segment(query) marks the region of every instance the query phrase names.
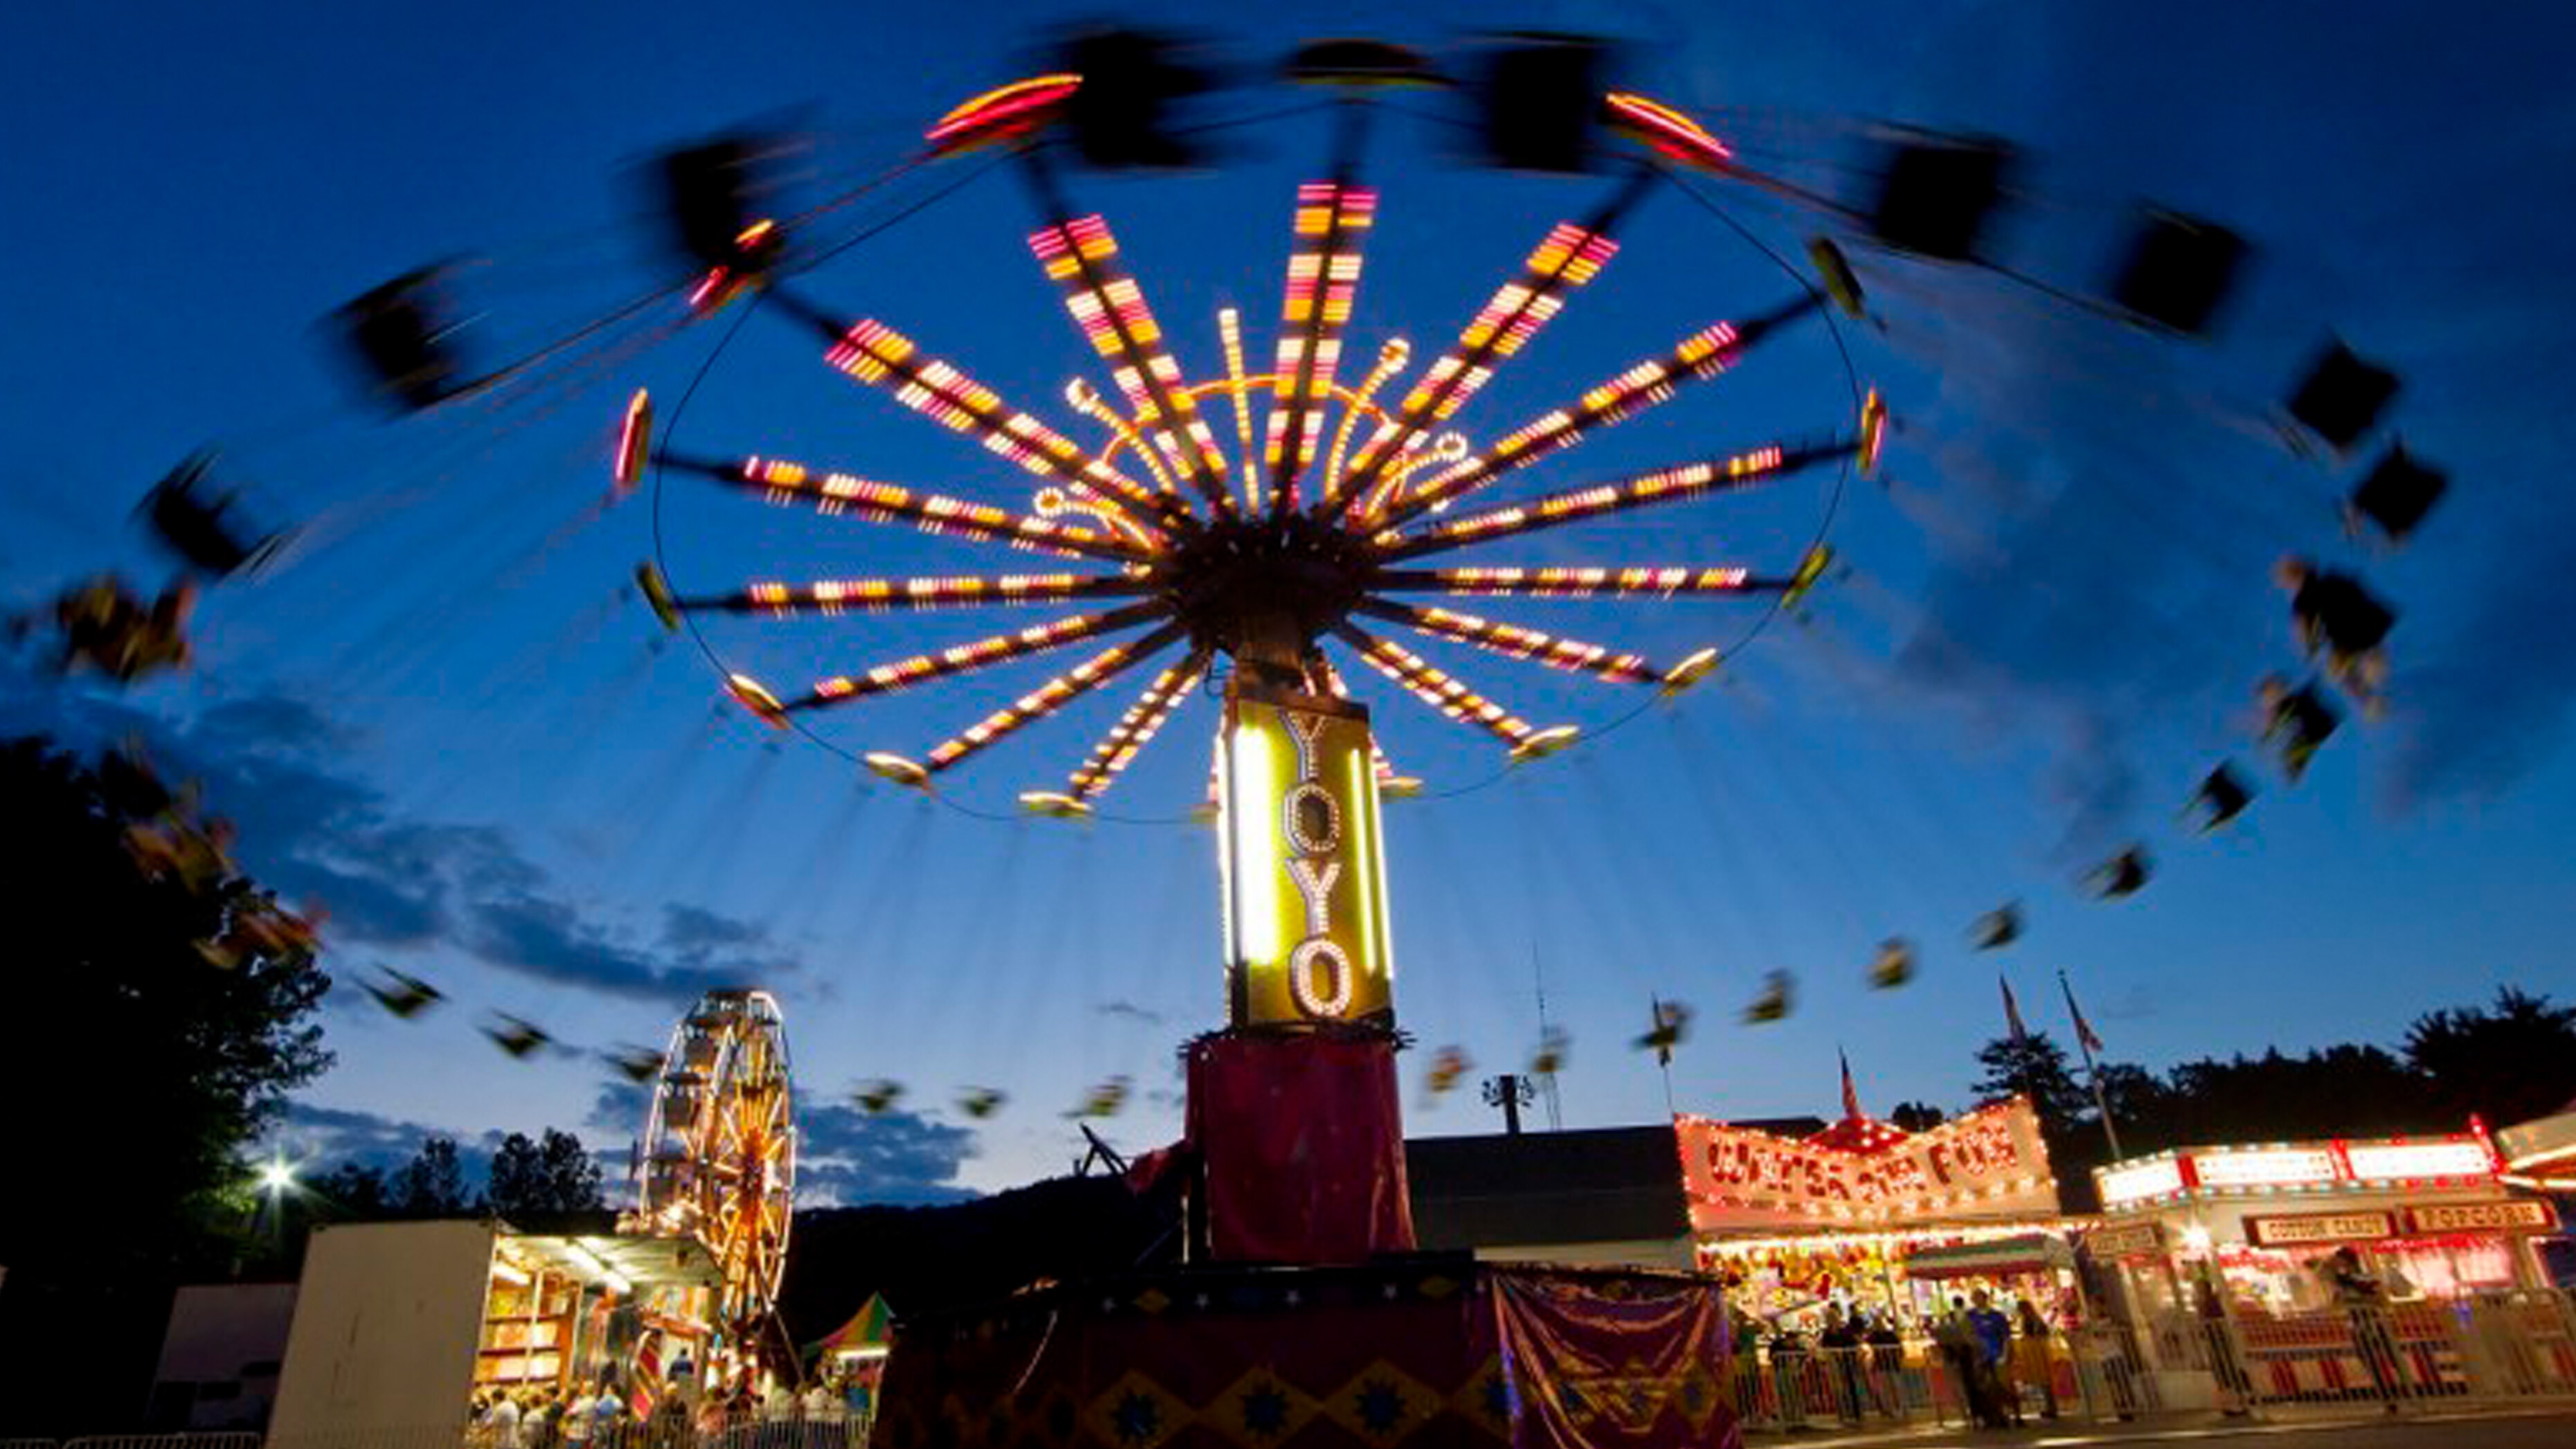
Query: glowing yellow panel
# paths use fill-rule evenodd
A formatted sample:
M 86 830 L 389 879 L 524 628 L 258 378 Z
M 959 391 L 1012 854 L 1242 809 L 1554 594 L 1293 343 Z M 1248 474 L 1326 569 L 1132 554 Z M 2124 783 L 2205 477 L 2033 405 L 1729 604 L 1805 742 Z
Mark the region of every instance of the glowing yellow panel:
M 1384 1019 L 1392 1014 L 1381 875 L 1383 854 L 1367 716 L 1363 709 L 1325 697 L 1248 685 L 1238 678 L 1229 694 L 1223 744 L 1225 874 L 1230 883 L 1228 961 L 1230 1020 L 1234 1026 Z

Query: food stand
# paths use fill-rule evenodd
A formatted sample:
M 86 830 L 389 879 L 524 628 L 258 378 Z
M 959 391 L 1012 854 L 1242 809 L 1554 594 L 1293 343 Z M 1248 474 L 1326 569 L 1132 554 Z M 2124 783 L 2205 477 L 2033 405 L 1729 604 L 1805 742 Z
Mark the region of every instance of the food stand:
M 569 1390 L 608 1383 L 638 1418 L 647 1415 L 672 1363 L 706 1364 L 714 1333 L 711 1317 L 719 1274 L 707 1248 L 695 1238 L 619 1236 L 554 1236 L 502 1233 L 494 1243 L 474 1381 L 475 1390 Z
M 2176 1149 L 2095 1169 L 2106 1219 L 2080 1246 L 2113 1284 L 2111 1297 L 2166 1371 L 2214 1372 L 2222 1390 L 2260 1398 L 2469 1391 L 2471 1375 L 2462 1327 L 2514 1336 L 2532 1290 L 2545 1285 L 2534 1243 L 2559 1223 L 2548 1201 L 2508 1194 L 2502 1157 L 2481 1126 L 2462 1133 L 2416 1138 L 2353 1139 Z
M 495 1393 L 532 1394 L 608 1382 L 639 1416 L 650 1408 L 646 1392 L 681 1347 L 693 1348 L 704 1362 L 706 1303 L 719 1274 L 704 1245 L 692 1239 L 521 1234 L 493 1221 L 447 1220 L 317 1227 L 307 1247 L 270 1430 L 278 1443 L 322 1442 L 323 1437 L 386 1431 L 463 1433 L 472 1400 Z
M 2546 1196 L 2556 1200 L 2562 1221 L 2559 1233 L 2535 1241 L 2545 1279 L 2561 1286 L 2576 1286 L 2576 1246 L 2565 1229 L 2565 1210 L 2576 1197 L 2576 1102 L 2563 1111 L 2503 1129 L 2496 1134 L 2497 1147 L 2506 1164 L 2501 1183 L 2517 1192 Z
M 2548 1202 L 2510 1196 L 2501 1180 L 2505 1165 L 2482 1128 L 2468 1132 L 2423 1138 L 2357 1139 L 2178 1149 L 2097 1168 L 2108 1231 L 2152 1224 L 2152 1234 L 2122 1233 L 2092 1255 L 2117 1264 L 2127 1286 L 2150 1308 L 2180 1306 L 2179 1295 L 2204 1267 L 2229 1297 L 2282 1313 L 2324 1306 L 2332 1294 L 2316 1266 L 2346 1246 L 2400 1298 L 2436 1298 L 2539 1285 L 2531 1239 L 2558 1224 Z

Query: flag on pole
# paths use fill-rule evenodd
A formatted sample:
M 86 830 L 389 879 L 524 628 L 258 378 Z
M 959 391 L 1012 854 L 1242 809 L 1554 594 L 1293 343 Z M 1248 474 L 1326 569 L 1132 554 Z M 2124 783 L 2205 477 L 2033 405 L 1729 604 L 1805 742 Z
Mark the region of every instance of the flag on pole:
M 2015 996 L 2007 978 L 1999 976 L 1999 982 L 2011 1040 L 2016 1046 L 2027 1045 L 2028 1035 L 2018 1008 Z
M 1838 1047 L 1838 1057 L 1841 1069 L 1842 1104 L 1846 1120 L 1859 1120 L 1863 1115 L 1846 1055 Z
M 2104 1048 L 2102 1041 L 2093 1031 L 2072 994 L 2071 985 L 2062 971 L 2060 976 L 2076 1037 L 2083 1050 L 2089 1054 L 2102 1052 Z

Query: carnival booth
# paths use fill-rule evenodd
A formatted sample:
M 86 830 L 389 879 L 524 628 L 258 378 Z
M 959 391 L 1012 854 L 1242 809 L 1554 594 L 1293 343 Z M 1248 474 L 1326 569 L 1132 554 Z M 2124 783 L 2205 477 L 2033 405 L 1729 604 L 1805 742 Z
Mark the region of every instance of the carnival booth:
M 2558 1218 L 2548 1202 L 2510 1196 L 2502 1180 L 2505 1165 L 2484 1130 L 2473 1125 L 2469 1132 L 2429 1138 L 2355 1139 L 2173 1150 L 2096 1169 L 2106 1215 L 2106 1229 L 2087 1244 L 2093 1258 L 2117 1264 L 2124 1283 L 2144 1310 L 2178 1307 L 2203 1269 L 2229 1300 L 2279 1314 L 2324 1307 L 2334 1296 L 2323 1262 L 2347 1246 L 2397 1301 L 2539 1286 L 2531 1240 L 2556 1228 Z
M 474 1383 L 477 1390 L 560 1390 L 608 1385 L 639 1415 L 649 1412 L 651 1396 L 674 1363 L 707 1361 L 714 1329 L 710 1318 L 721 1276 L 705 1245 L 693 1238 L 536 1236 L 504 1233 L 494 1241 Z
M 1776 1332 L 1813 1332 L 1833 1304 L 1913 1333 L 1947 1307 L 1948 1297 L 1985 1287 L 2005 1304 L 2028 1298 L 2055 1323 L 2064 1323 L 2077 1306 L 2071 1238 L 2081 1225 L 2062 1214 L 2036 1114 L 2025 1099 L 2014 1096 L 1915 1134 L 1855 1112 L 1812 1136 L 1792 1137 L 1689 1115 L 1677 1117 L 1686 1195 L 1700 1266 L 1725 1280 L 1733 1305 Z
M 2177 1149 L 2096 1169 L 2107 1219 L 2081 1246 L 2100 1267 L 2123 1316 L 2166 1368 L 2204 1364 L 2223 1328 L 2222 1378 L 2260 1397 L 2343 1392 L 2467 1392 L 2474 1365 L 2462 1333 L 2550 1345 L 2549 1375 L 2576 1375 L 2556 1306 L 2527 1291 L 2546 1285 L 2533 1244 L 2559 1223 L 2550 1202 L 2508 1194 L 2503 1160 L 2482 1126 L 2428 1138 L 2357 1139 Z M 2384 1344 L 2373 1367 L 2370 1341 Z
M 703 1362 L 711 1330 L 707 1309 L 723 1275 L 704 1244 L 693 1238 L 522 1234 L 492 1221 L 437 1221 L 327 1225 L 312 1234 L 300 1280 L 270 1431 L 283 1442 L 378 1431 L 465 1431 L 471 1402 L 506 1393 L 521 1401 L 606 1384 L 639 1416 L 647 1407 L 640 1395 L 681 1355 Z
M 2551 1196 L 2562 1205 L 2560 1230 L 2535 1242 L 2546 1280 L 2564 1287 L 2576 1285 L 2576 1243 L 2565 1228 L 2563 1205 L 2576 1197 L 2576 1103 L 2570 1103 L 2564 1111 L 2499 1130 L 2495 1141 L 2506 1163 L 2502 1183 L 2518 1192 Z

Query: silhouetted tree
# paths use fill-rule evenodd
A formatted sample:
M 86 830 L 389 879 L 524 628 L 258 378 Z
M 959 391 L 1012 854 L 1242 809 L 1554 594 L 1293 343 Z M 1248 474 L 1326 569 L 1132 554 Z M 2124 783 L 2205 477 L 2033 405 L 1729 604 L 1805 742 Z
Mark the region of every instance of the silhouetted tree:
M 0 744 L 0 798 L 9 802 L 0 843 L 0 917 L 11 924 L 8 1001 L 0 1013 L 0 1058 L 30 1091 L 8 1126 L 13 1177 L 27 1185 L 53 1178 L 50 1190 L 0 1193 L 0 1255 L 13 1283 L 53 1270 L 91 1274 L 124 1262 L 164 1266 L 221 1259 L 250 1204 L 241 1156 L 293 1088 L 318 1076 L 331 1060 L 309 1018 L 329 985 L 308 954 L 253 956 L 230 970 L 214 966 L 198 948 L 257 887 L 238 876 L 193 892 L 174 877 L 148 879 L 126 848 L 126 830 L 169 804 L 158 784 L 132 766 L 92 767 L 31 738 Z M 99 1114 L 110 1102 L 127 1105 L 108 1123 Z
M 2148 1070 L 2131 1063 L 2098 1062 L 2100 1098 L 2121 1132 L 2125 1149 L 2136 1152 L 2140 1144 L 2129 1139 L 2154 1130 L 2167 1114 L 2170 1091 L 2165 1082 Z
M 468 1196 L 457 1142 L 449 1137 L 434 1134 L 425 1139 L 412 1159 L 394 1172 L 389 1183 L 389 1200 L 395 1212 L 408 1217 L 456 1216 L 474 1210 L 478 1205 Z
M 1891 1124 L 1906 1132 L 1921 1132 L 1938 1125 L 1947 1118 L 1940 1107 L 1917 1101 L 1899 1102 L 1892 1108 L 1887 1119 Z
M 1975 1054 L 1986 1073 L 1972 1087 L 1981 1099 L 1995 1099 L 2018 1093 L 2029 1098 L 2044 1127 L 2053 1134 L 2065 1134 L 2090 1113 L 2090 1094 L 2069 1069 L 2065 1051 L 2044 1032 L 2030 1032 L 2017 1040 L 2009 1036 L 1991 1040 Z
M 114 757 L 88 764 L 36 738 L 0 742 L 0 915 L 9 927 L 7 999 L 0 1007 L 0 1056 L 19 1092 L 6 1129 L 9 1190 L 0 1192 L 0 1262 L 9 1269 L 0 1311 L 0 1435 L 114 1431 L 116 1414 L 140 1411 L 174 1278 L 227 1272 L 256 1234 L 244 1154 L 292 1089 L 316 1077 L 331 1061 L 311 1018 L 329 983 L 307 952 L 247 955 L 225 970 L 199 950 L 259 888 L 240 877 L 186 884 L 174 873 L 149 878 L 126 848 L 128 826 L 149 821 L 173 802 L 159 781 Z
M 334 1219 L 361 1221 L 390 1216 L 392 1199 L 386 1175 L 380 1168 L 358 1164 L 344 1164 L 312 1181 L 307 1188 L 318 1201 L 320 1215 Z
M 539 1142 L 515 1131 L 504 1138 L 492 1161 L 486 1200 L 491 1211 L 508 1219 L 598 1210 L 604 1207 L 599 1167 L 585 1146 L 574 1135 L 548 1127 Z
M 2509 987 L 2498 990 L 2492 1009 L 2475 1007 L 2432 1012 L 2412 1023 L 2403 1047 L 2409 1064 L 2429 1078 L 2434 1097 L 2450 1115 L 2453 1127 L 2473 1113 L 2495 1128 L 2554 1113 L 2576 1099 L 2576 1007 L 2556 1007 L 2546 996 L 2533 996 Z
M 2261 1056 L 2195 1060 L 2177 1064 L 2166 1076 L 2167 1091 L 2157 1129 L 2164 1145 L 2193 1145 L 2409 1133 L 2441 1129 L 2445 1113 L 2428 1091 L 2426 1079 L 2384 1049 L 2368 1045 L 2340 1044 L 2294 1056 L 2273 1049 Z

